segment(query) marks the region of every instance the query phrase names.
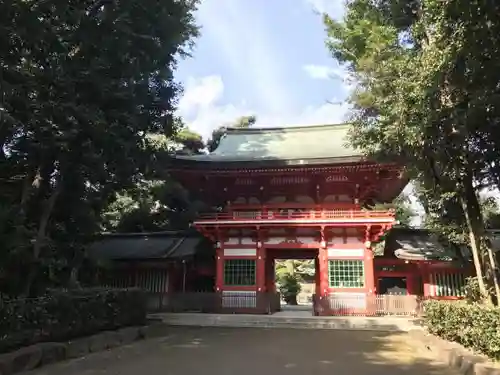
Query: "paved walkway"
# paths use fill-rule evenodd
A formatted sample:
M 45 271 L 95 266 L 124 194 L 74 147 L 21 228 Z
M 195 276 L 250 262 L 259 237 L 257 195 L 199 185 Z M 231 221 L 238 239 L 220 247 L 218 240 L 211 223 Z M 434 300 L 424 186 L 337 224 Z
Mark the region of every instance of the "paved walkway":
M 411 341 L 406 333 L 384 333 L 372 331 L 308 330 L 282 329 L 172 327 L 172 334 L 167 337 L 144 341 L 105 352 L 92 354 L 84 358 L 45 367 L 29 373 L 33 375 L 95 375 L 99 374 L 116 375 L 232 375 L 279 374 L 299 375 L 308 374 L 321 375 L 325 374 L 388 375 L 396 374 L 417 375 L 430 374 L 451 375 L 455 373 L 433 360 L 430 353 L 419 352 L 411 345 Z

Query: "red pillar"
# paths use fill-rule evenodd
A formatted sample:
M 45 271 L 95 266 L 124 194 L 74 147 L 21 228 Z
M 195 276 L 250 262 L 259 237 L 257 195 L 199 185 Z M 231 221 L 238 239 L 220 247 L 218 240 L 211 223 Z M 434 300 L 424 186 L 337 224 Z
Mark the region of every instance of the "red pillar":
M 266 252 L 265 248 L 259 247 L 257 248 L 256 281 L 257 292 L 266 292 Z
M 320 248 L 318 252 L 318 260 L 319 282 L 320 289 L 319 292 L 319 296 L 323 296 L 323 297 L 328 295 L 329 284 L 328 271 L 328 252 L 326 248 Z
M 407 289 L 407 294 L 410 295 L 414 295 L 416 294 L 415 289 L 416 291 L 416 275 L 415 277 L 414 273 L 409 273 L 406 275 Z
M 320 296 L 321 294 L 321 281 L 319 266 L 319 253 L 318 255 L 314 260 L 315 272 L 315 292 L 316 296 Z
M 374 255 L 372 250 L 370 247 L 368 248 L 365 247 L 364 252 L 364 261 L 365 283 L 365 289 L 367 305 L 366 306 L 366 314 L 375 313 L 376 309 L 376 303 L 375 296 L 377 292 L 377 287 L 375 279 L 374 260 Z
M 320 248 L 318 251 L 318 255 L 316 263 L 317 275 L 316 298 L 315 314 L 322 315 L 330 315 L 329 290 L 328 265 L 328 252 L 326 248 Z
M 364 259 L 365 281 L 365 285 L 367 297 L 376 294 L 376 286 L 375 282 L 373 252 L 371 248 L 365 248 L 364 255 Z
M 276 292 L 275 283 L 275 260 L 269 257 L 266 257 L 265 261 L 266 275 L 266 291 L 273 293 Z
M 431 276 L 428 268 L 424 266 L 421 270 L 422 274 L 423 290 L 424 297 L 428 297 L 432 295 L 431 286 Z
M 223 290 L 224 282 L 224 250 L 220 248 L 216 250 L 216 278 L 215 283 L 216 291 L 219 292 Z

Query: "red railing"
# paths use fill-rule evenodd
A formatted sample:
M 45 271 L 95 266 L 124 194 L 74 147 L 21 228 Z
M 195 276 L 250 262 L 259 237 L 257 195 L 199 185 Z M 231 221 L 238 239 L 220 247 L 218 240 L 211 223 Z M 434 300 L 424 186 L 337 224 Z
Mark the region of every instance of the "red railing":
M 265 314 L 272 314 L 281 310 L 281 299 L 279 293 L 263 292 L 252 293 L 246 292 L 187 292 L 185 293 L 149 293 L 148 308 L 150 312 L 188 312 L 234 314 L 242 313 Z M 321 296 L 313 295 L 313 304 L 311 308 L 311 315 L 332 316 L 395 316 L 418 317 L 424 314 L 424 302 L 435 298 L 411 295 L 379 295 L 343 294 Z M 448 303 L 456 303 L 460 300 L 455 300 Z
M 279 293 L 264 292 L 232 292 L 228 293 L 224 292 L 187 292 L 183 293 L 149 293 L 148 308 L 150 312 L 190 312 L 231 314 L 244 313 L 271 314 L 280 310 L 281 306 L 281 299 Z
M 205 214 L 200 215 L 196 221 L 242 221 L 257 220 L 262 221 L 285 220 L 329 220 L 342 219 L 346 220 L 353 219 L 370 219 L 393 220 L 395 216 L 394 210 L 350 210 L 346 209 L 324 210 L 302 210 L 284 209 L 282 210 L 243 211 L 224 212 Z
M 450 299 L 411 295 L 354 295 L 340 294 L 334 295 L 322 296 L 313 295 L 313 307 L 315 315 L 331 316 L 421 316 L 424 312 L 424 301 L 435 300 L 433 299 L 453 302 L 461 301 L 463 298 Z

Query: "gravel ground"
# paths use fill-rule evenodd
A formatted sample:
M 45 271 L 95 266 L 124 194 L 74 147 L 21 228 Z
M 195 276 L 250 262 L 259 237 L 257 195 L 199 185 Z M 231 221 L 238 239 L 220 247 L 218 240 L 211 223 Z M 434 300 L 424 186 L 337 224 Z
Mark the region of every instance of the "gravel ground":
M 104 352 L 91 354 L 83 358 L 49 366 L 28 373 L 32 375 L 91 375 L 95 374 L 124 375 L 265 375 L 270 374 L 337 375 L 390 375 L 395 374 L 418 375 L 429 375 L 433 374 L 450 375 L 456 373 L 432 358 L 432 353 L 420 351 L 412 346 L 410 337 L 404 333 L 396 333 L 364 331 L 238 328 L 216 328 L 172 327 L 170 336 L 143 341 Z

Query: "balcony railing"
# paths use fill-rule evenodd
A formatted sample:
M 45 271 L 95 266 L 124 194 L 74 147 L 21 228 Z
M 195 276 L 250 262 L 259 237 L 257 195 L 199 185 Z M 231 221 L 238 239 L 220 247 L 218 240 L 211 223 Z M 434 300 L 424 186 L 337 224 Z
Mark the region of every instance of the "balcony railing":
M 378 219 L 389 222 L 394 220 L 395 214 L 393 210 L 362 210 L 344 209 L 322 210 L 313 210 L 287 209 L 279 210 L 248 211 L 239 211 L 203 214 L 194 222 L 213 222 L 230 221 L 234 222 L 263 221 L 302 220 L 312 221 L 333 220 L 347 220 L 360 221 L 366 219 Z

